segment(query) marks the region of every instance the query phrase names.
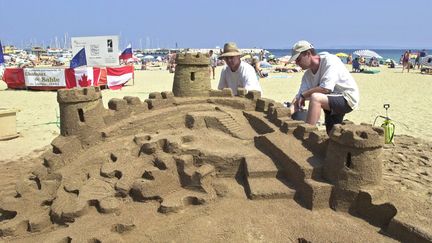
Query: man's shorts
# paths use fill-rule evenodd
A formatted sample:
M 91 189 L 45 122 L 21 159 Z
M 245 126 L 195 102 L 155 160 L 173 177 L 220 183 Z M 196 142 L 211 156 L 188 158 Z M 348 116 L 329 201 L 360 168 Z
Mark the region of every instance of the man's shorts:
M 328 98 L 329 103 L 330 111 L 324 110 L 325 116 L 325 122 L 327 134 L 329 134 L 334 125 L 342 123 L 345 114 L 351 112 L 352 110 L 345 98 L 342 95 L 336 96 L 329 95 Z
M 330 110 L 331 111 L 331 115 L 342 114 L 348 113 L 352 111 L 352 109 L 349 105 L 345 98 L 341 95 L 333 96 L 335 95 L 330 95 L 326 97 L 328 97 Z

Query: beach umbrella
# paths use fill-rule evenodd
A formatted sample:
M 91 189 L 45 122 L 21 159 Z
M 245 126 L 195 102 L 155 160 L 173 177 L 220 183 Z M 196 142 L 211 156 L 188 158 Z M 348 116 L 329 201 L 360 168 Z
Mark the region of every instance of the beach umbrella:
M 386 58 L 385 63 L 391 63 L 391 61 L 395 62 L 395 61 L 391 59 L 387 59 Z
M 250 54 L 247 54 L 245 55 L 241 58 L 243 60 L 252 58 Z
M 290 55 L 288 55 L 278 58 L 279 61 L 285 63 L 287 63 L 291 57 Z
M 147 60 L 154 59 L 154 56 L 150 55 L 147 55 L 142 58 L 147 59 L 149 59 Z
M 342 57 L 348 57 L 349 55 L 345 53 L 341 52 L 334 55 L 337 55 L 335 56 Z
M 145 55 L 139 53 L 135 55 L 137 58 L 141 58 Z
M 432 55 L 429 55 L 424 57 L 420 60 L 420 64 L 426 66 L 432 66 Z
M 374 51 L 370 50 L 358 50 L 352 53 L 355 55 L 357 55 L 361 57 L 370 58 L 374 57 L 376 58 L 380 58 L 381 60 L 382 56 L 381 56 Z
M 161 60 L 162 62 L 162 57 L 160 56 L 159 56 L 155 59 L 160 62 Z
M 70 61 L 66 58 L 62 57 L 59 57 L 55 59 L 58 60 L 56 61 L 63 63 L 67 63 L 65 62 Z

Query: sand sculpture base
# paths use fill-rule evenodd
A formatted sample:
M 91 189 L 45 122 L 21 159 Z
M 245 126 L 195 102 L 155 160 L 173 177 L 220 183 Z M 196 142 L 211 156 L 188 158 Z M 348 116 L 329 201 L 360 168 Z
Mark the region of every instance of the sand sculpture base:
M 62 135 L 52 141 L 52 150 L 45 153 L 40 166 L 16 185 L 16 193 L 13 197 L 3 198 L 0 203 L 0 237 L 5 238 L 25 237 L 39 232 L 56 232 L 42 239 L 47 242 L 117 242 L 142 239 L 139 235 L 146 235 L 145 230 L 128 234 L 135 231 L 141 220 L 156 220 L 161 214 L 178 221 L 182 212 L 196 210 L 204 212 L 225 203 L 239 204 L 242 200 L 258 200 L 256 205 L 267 208 L 258 201 L 273 199 L 282 208 L 291 203 L 297 203 L 306 210 L 321 210 L 325 214 L 330 214 L 329 209 L 346 212 L 361 218 L 383 230 L 387 234 L 400 240 L 414 239 L 418 242 L 429 242 L 432 237 L 414 225 L 397 219 L 397 208 L 390 202 L 386 201 L 380 181 L 381 177 L 374 175 L 367 184 L 355 186 L 348 180 L 338 180 L 334 163 L 326 168 L 326 160 L 337 161 L 330 154 L 338 153 L 331 141 L 352 143 L 345 150 L 358 149 L 366 146 L 368 151 L 378 149 L 370 155 L 378 158 L 382 144 L 358 144 L 374 136 L 382 138 L 382 131 L 367 125 L 359 126 L 348 124 L 337 127 L 339 138 L 330 139 L 324 131 L 319 131 L 314 127 L 289 118 L 289 110 L 279 103 L 260 97 L 259 93 L 238 91 L 245 97 L 233 97 L 230 90 L 210 91 L 210 97 L 186 98 L 174 97 L 171 92 L 152 93 L 144 103 L 138 97 L 128 97 L 109 101 L 109 110 L 101 109 L 101 96 L 94 94 L 101 91 L 97 90 L 74 90 L 60 96 L 81 112 L 64 116 Z M 351 173 L 363 173 L 362 160 L 361 150 L 353 150 L 349 165 L 337 175 L 347 176 Z M 111 227 L 87 232 L 78 226 L 84 222 L 98 222 Z M 92 95 L 91 99 L 82 98 L 84 93 Z M 69 109 L 67 103 L 62 103 L 64 109 Z

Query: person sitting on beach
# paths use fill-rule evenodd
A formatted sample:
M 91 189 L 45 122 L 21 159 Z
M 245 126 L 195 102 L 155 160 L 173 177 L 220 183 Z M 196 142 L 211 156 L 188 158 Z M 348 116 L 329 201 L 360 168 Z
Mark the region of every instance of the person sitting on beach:
M 342 122 L 345 114 L 357 108 L 359 100 L 359 90 L 355 81 L 340 59 L 336 56 L 328 53 L 320 55 L 317 54 L 312 44 L 303 40 L 294 44 L 292 51 L 292 56 L 290 62 L 295 60 L 296 64 L 303 69 L 307 69 L 303 76 L 299 90 L 297 94 L 292 101 L 290 106 L 291 114 L 301 110 L 305 104 L 305 100 L 309 100 L 308 112 L 306 122 L 315 126 L 320 117 L 322 108 L 325 114 L 325 119 L 326 131 L 329 134 L 334 125 Z
M 260 68 L 261 62 L 260 63 L 259 58 L 256 56 L 255 55 L 252 59 L 252 63 L 251 64 L 255 71 L 258 78 L 258 79 L 260 78 L 264 78 L 268 76 L 268 74 L 264 74 L 262 71 L 261 66 Z
M 347 57 L 346 62 L 348 64 L 352 64 L 352 55 L 351 54 Z
M 395 68 L 396 64 L 394 60 L 390 60 L 389 68 Z
M 244 88 L 248 91 L 251 90 L 260 91 L 262 94 L 262 90 L 255 72 L 254 68 L 249 64 L 245 62 L 240 59 L 241 54 L 235 42 L 229 42 L 224 45 L 223 53 L 218 57 L 224 60 L 226 64 L 223 68 L 221 72 L 220 80 L 218 85 L 218 89 L 221 90 L 225 88 L 231 88 L 234 95 L 237 95 L 237 88 Z
M 362 71 L 360 67 L 359 59 L 357 56 L 352 62 L 352 70 L 355 72 L 360 72 Z

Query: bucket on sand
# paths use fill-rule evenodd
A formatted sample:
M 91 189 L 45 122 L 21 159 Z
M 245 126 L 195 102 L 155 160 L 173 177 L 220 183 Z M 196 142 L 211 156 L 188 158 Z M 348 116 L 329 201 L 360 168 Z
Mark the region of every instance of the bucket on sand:
M 18 135 L 16 129 L 16 110 L 10 109 L 0 108 L 0 140 L 7 140 L 12 139 L 18 137 Z
M 307 109 L 300 108 L 297 112 L 296 112 L 291 115 L 291 118 L 294 120 L 304 121 L 306 122 L 307 117 L 307 113 L 308 113 Z M 284 106 L 288 108 L 292 105 L 291 104 L 290 102 L 284 102 Z
M 292 115 L 291 117 L 293 120 L 306 121 L 308 112 L 306 109 L 302 109 L 300 110 L 299 110 L 293 114 Z

